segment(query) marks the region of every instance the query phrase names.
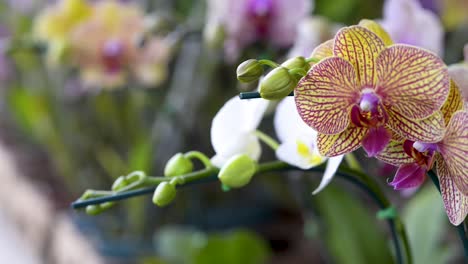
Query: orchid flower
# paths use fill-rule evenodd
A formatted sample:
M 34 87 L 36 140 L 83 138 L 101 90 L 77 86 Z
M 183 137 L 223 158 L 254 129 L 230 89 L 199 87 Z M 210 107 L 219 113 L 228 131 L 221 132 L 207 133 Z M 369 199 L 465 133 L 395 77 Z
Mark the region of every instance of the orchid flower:
M 380 37 L 371 31 L 361 26 L 352 26 L 341 29 L 336 35 L 333 42 L 327 41 L 316 49 L 314 53 L 326 58 L 313 66 L 306 76 L 302 78 L 295 90 L 295 98 L 299 113 L 303 120 L 318 132 L 318 147 L 321 154 L 327 156 L 335 156 L 353 151 L 362 146 L 369 156 L 375 156 L 385 148 L 394 134 L 413 141 L 438 142 L 443 138 L 445 131 L 443 117 L 439 110 L 448 96 L 450 83 L 447 68 L 441 59 L 431 52 L 413 46 L 398 44 L 387 46 Z
M 289 164 L 297 167 L 306 170 L 319 165 L 328 160 L 327 166 L 320 184 L 318 188 L 312 194 L 318 193 L 330 183 L 343 158 L 343 154 L 329 159 L 321 155 L 318 151 L 316 139 L 317 137 L 317 132 L 308 126 L 300 117 L 297 111 L 293 97 L 287 97 L 281 101 L 277 107 L 274 122 L 275 131 L 281 143 L 276 151 L 277 158 Z
M 144 19 L 143 12 L 136 5 L 123 3 L 116 1 L 106 0 L 98 2 L 93 5 L 93 15 L 74 29 L 72 36 L 72 53 L 75 63 L 79 65 L 81 77 L 86 85 L 92 87 L 98 87 L 111 88 L 123 85 L 128 77 L 128 72 L 127 65 L 136 60 L 137 54 L 137 48 L 133 41 L 144 32 Z
M 237 96 L 224 103 L 226 104 L 218 111 L 213 120 L 210 133 L 211 135 L 211 142 L 216 154 L 211 160 L 214 165 L 221 168 L 230 158 L 238 154 L 246 154 L 256 161 L 260 158 L 261 152 L 260 142 L 255 134 L 256 129 L 260 123 L 264 113 L 268 105 L 268 101 L 263 99 L 247 100 L 242 100 Z
M 266 40 L 276 46 L 281 47 L 293 44 L 296 33 L 296 26 L 301 19 L 307 16 L 311 9 L 312 0 L 239 0 L 235 1 L 227 0 L 208 0 L 207 23 L 205 30 L 205 36 L 209 39 L 216 39 L 217 32 L 224 32 L 225 37 L 224 46 L 227 58 L 232 61 L 236 59 L 243 47 L 260 40 Z
M 432 12 L 423 8 L 421 4 L 418 0 L 386 0 L 384 6 L 383 12 L 384 16 L 381 22 L 382 26 L 386 29 L 395 43 L 399 43 L 408 44 L 425 48 L 438 54 L 440 57 L 443 53 L 444 29 L 438 17 Z
M 468 178 L 466 173 L 468 172 L 468 111 L 463 110 L 463 101 L 459 90 L 454 82 L 452 82 L 450 93 L 447 100 L 441 110 L 443 114 L 447 130 L 443 139 L 436 143 L 429 143 L 418 141 L 402 140 L 394 140 L 376 157 L 386 162 L 400 167 L 399 168 L 393 180 L 390 184 L 396 189 L 403 189 L 416 187 L 421 185 L 425 179 L 426 172 L 433 168 L 434 161 L 437 165 L 436 168 L 439 179 L 441 191 L 444 203 L 450 222 L 455 225 L 460 224 L 465 218 L 468 212 Z

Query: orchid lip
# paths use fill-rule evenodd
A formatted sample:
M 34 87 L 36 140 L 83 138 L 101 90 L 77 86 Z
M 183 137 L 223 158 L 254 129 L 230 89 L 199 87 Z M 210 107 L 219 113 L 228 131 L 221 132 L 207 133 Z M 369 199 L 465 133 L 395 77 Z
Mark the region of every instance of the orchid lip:
M 417 141 L 413 143 L 413 148 L 422 153 L 428 151 L 432 152 L 437 151 L 438 151 L 438 145 L 434 143 L 426 143 L 418 141 Z
M 361 110 L 361 111 L 368 112 L 372 112 L 372 113 L 376 112 L 380 101 L 380 98 L 375 94 L 374 90 L 369 88 L 365 88 L 362 92 L 361 100 L 360 101 L 359 106 Z

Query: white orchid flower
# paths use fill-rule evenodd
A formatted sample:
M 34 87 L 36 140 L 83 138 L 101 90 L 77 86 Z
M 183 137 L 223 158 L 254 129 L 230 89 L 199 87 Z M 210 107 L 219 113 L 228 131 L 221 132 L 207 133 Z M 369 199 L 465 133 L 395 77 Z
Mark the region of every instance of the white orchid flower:
M 276 155 L 278 159 L 296 167 L 303 169 L 308 169 L 320 165 L 328 159 L 328 163 L 325 170 L 324 175 L 319 186 L 312 194 L 315 194 L 321 191 L 329 184 L 337 170 L 342 160 L 344 155 L 328 158 L 321 155 L 318 151 L 316 139 L 317 137 L 317 132 L 306 124 L 299 116 L 293 97 L 287 97 L 281 101 L 277 107 L 274 119 L 274 125 L 276 133 L 281 143 L 276 151 Z
M 242 100 L 237 96 L 224 103 L 225 104 L 217 113 L 212 122 L 211 131 L 211 142 L 216 154 L 211 160 L 213 164 L 218 167 L 222 167 L 226 161 L 235 155 L 240 154 L 246 154 L 256 161 L 260 158 L 261 152 L 260 144 L 255 132 L 259 124 L 268 105 L 268 101 L 263 99 Z

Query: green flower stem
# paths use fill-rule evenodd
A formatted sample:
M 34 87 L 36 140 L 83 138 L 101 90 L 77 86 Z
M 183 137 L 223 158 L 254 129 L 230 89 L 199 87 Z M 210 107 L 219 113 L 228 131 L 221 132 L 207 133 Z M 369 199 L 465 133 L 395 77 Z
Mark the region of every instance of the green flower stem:
M 189 159 L 193 159 L 195 158 L 201 161 L 205 167 L 206 168 L 213 167 L 213 166 L 209 158 L 203 153 L 199 151 L 189 151 L 191 152 L 187 152 L 184 156 Z
M 456 226 L 457 231 L 461 241 L 463 245 L 465 257 L 465 261 L 468 261 L 468 239 L 465 231 L 465 227 L 463 221 L 460 225 Z M 431 179 L 437 189 L 439 189 L 438 190 L 440 194 L 440 184 L 438 178 L 438 177 L 432 170 L 427 173 Z
M 260 64 L 268 66 L 272 68 L 276 68 L 279 67 L 279 63 L 278 65 L 277 63 L 270 60 L 264 59 L 258 61 Z
M 76 209 L 82 208 L 91 205 L 100 204 L 105 202 L 116 201 L 140 195 L 153 193 L 156 186 L 161 182 L 171 180 L 171 178 L 163 177 L 146 177 L 109 196 L 105 196 L 92 199 L 81 199 L 73 203 L 72 207 Z M 382 209 L 386 209 L 392 206 L 375 181 L 364 173 L 345 167 L 341 167 L 336 174 L 336 175 L 349 181 L 367 192 L 379 206 Z M 404 226 L 397 214 L 395 217 L 387 220 L 391 231 L 397 259 L 397 263 L 403 263 L 403 259 L 400 246 L 400 238 L 403 243 L 406 255 L 406 262 L 412 264 L 412 259 L 410 249 Z M 206 169 L 180 176 L 176 176 L 181 178 L 184 186 L 190 183 L 197 183 L 214 180 L 219 171 L 216 167 L 206 168 Z M 302 170 L 281 161 L 265 162 L 258 165 L 256 174 L 258 174 L 275 171 Z M 306 171 L 324 172 L 324 165 L 316 167 Z
M 311 63 L 316 63 L 320 62 L 320 59 L 312 57 L 308 58 L 306 58 L 306 62 Z
M 256 129 L 255 134 L 258 138 L 272 149 L 275 151 L 278 149 L 279 145 L 279 143 L 274 139 L 268 135 Z

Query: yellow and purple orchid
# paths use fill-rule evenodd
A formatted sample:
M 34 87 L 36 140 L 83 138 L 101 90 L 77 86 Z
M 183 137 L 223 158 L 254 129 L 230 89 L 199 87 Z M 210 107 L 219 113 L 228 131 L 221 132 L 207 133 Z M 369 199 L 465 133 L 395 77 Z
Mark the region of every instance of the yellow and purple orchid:
M 411 188 L 419 186 L 424 182 L 426 173 L 436 164 L 436 168 L 439 179 L 441 191 L 444 203 L 450 222 L 455 225 L 460 224 L 465 218 L 468 212 L 468 181 L 466 175 L 468 168 L 468 159 L 466 155 L 468 152 L 468 112 L 463 107 L 463 101 L 459 89 L 453 81 L 450 92 L 447 100 L 441 109 L 447 128 L 444 138 L 440 142 L 432 143 L 399 139 L 393 139 L 390 144 L 376 157 L 386 162 L 400 167 L 399 168 L 393 180 L 390 184 L 396 189 L 402 189 Z
M 299 83 L 295 91 L 296 105 L 303 120 L 318 132 L 318 146 L 321 154 L 327 156 L 335 156 L 353 151 L 363 146 L 369 156 L 377 156 L 388 144 L 392 137 L 402 137 L 409 140 L 431 143 L 439 142 L 444 137 L 445 129 L 443 116 L 439 110 L 446 100 L 449 93 L 450 82 L 447 68 L 441 59 L 431 52 L 417 47 L 401 44 L 391 45 L 376 34 L 362 26 L 352 26 L 341 29 L 332 41 L 326 42 L 317 48 L 316 53 L 323 59 L 312 67 L 308 73 Z

